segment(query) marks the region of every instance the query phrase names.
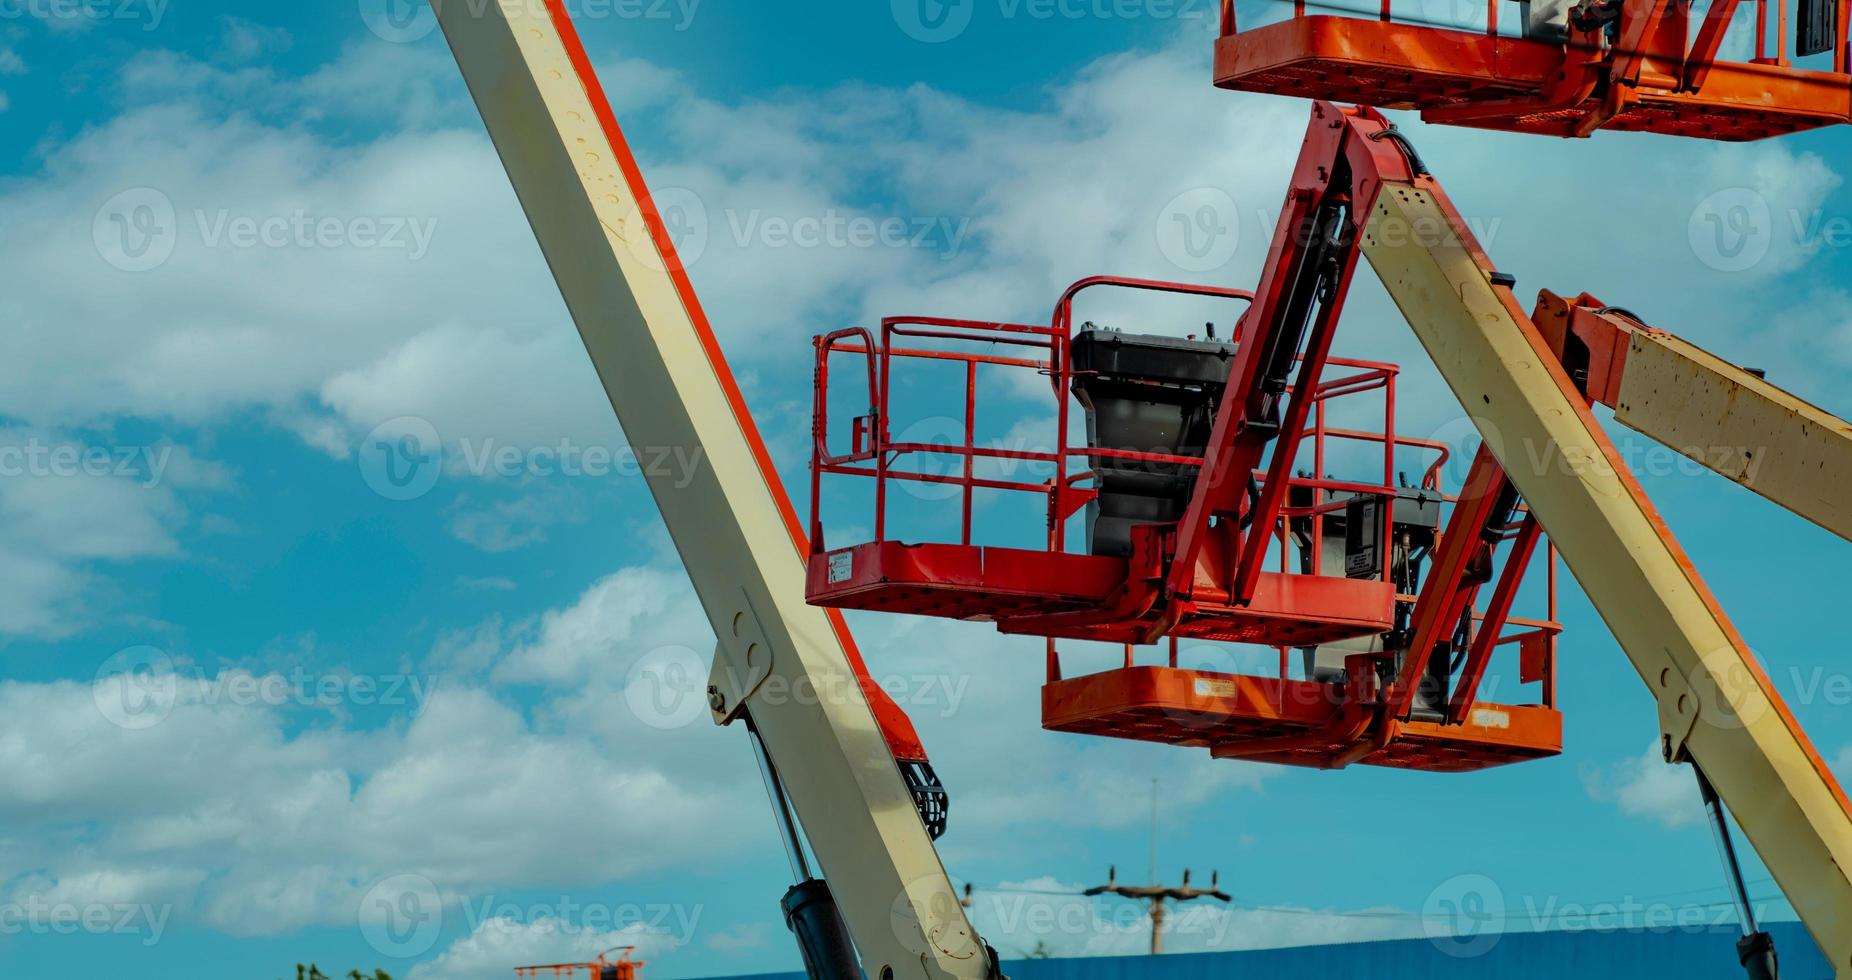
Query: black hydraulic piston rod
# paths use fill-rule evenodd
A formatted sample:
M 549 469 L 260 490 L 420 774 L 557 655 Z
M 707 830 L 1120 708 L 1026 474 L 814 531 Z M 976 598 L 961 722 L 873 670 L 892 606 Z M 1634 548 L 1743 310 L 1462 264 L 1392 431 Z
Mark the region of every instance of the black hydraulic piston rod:
M 1737 945 L 1739 959 L 1750 980 L 1779 980 L 1778 961 L 1772 938 L 1769 934 L 1760 930 L 1743 877 L 1740 864 L 1722 804 L 1716 790 L 1700 767 L 1693 763 L 1693 769 L 1696 774 L 1706 810 L 1726 872 L 1733 900 L 1736 905 L 1743 936 Z
M 812 876 L 794 814 L 770 756 L 759 734 L 747 716 L 747 729 L 770 799 L 796 883 L 784 896 L 781 906 L 786 923 L 798 942 L 806 972 L 812 980 L 864 980 L 846 924 L 825 881 Z

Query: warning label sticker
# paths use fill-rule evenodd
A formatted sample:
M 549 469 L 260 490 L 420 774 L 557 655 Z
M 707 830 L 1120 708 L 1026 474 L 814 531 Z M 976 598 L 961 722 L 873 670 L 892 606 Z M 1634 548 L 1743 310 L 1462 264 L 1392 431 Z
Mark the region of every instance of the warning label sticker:
M 1485 709 L 1478 709 L 1472 712 L 1472 722 L 1479 727 L 1495 729 L 1509 729 L 1511 725 L 1511 718 L 1508 712 Z
M 838 584 L 849 581 L 853 577 L 854 567 L 854 557 L 852 551 L 844 551 L 833 554 L 828 557 L 828 584 Z
M 1194 694 L 1199 697 L 1235 697 L 1237 693 L 1237 687 L 1235 681 L 1224 679 L 1199 678 L 1194 681 Z

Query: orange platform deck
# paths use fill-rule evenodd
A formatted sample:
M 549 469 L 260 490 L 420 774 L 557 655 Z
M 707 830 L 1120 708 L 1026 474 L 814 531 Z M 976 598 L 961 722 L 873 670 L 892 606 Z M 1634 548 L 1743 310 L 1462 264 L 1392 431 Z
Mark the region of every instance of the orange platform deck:
M 811 557 L 808 572 L 808 600 L 815 605 L 996 623 L 1002 631 L 1081 640 L 1133 642 L 1138 622 L 1053 626 L 1030 617 L 1082 612 L 1104 608 L 1128 575 L 1128 562 L 1121 558 L 968 545 L 887 543 L 874 542 Z M 1314 645 L 1384 633 L 1393 627 L 1394 590 L 1387 582 L 1262 572 L 1253 602 L 1237 608 L 1198 601 L 1169 633 L 1175 636 L 1215 641 L 1290 646 Z
M 1043 724 L 1047 730 L 1205 748 L 1316 732 L 1338 710 L 1333 687 L 1322 683 L 1151 667 L 1134 667 L 1049 683 L 1043 690 Z M 1443 772 L 1466 772 L 1561 755 L 1563 741 L 1561 713 L 1546 707 L 1481 704 L 1470 711 L 1465 724 L 1454 726 L 1414 721 L 1404 723 L 1401 736 L 1361 765 Z M 1269 761 L 1312 766 L 1337 745 L 1314 747 Z
M 1426 110 L 1535 95 L 1564 67 L 1565 46 L 1520 38 L 1343 16 L 1307 15 L 1229 35 L 1218 41 L 1215 64 L 1216 85 L 1234 90 L 1351 102 L 1380 108 Z M 1712 67 L 1701 92 L 1676 94 L 1643 86 L 1633 93 L 1638 97 L 1602 128 L 1732 141 L 1758 140 L 1852 121 L 1852 88 L 1846 75 L 1767 64 L 1719 61 Z M 1554 135 L 1596 106 L 1591 100 L 1551 111 L 1456 123 L 1460 125 Z

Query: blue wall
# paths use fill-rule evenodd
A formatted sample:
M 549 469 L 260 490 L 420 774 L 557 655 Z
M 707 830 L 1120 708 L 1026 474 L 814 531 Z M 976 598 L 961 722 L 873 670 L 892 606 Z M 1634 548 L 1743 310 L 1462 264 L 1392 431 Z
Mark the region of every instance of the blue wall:
M 1236 953 L 1020 961 L 1006 964 L 1005 972 L 1014 980 L 1230 980 L 1234 978 L 1318 978 L 1322 980 L 1529 980 L 1635 980 L 1670 977 L 1679 980 L 1743 980 L 1744 974 L 1735 958 L 1733 934 L 1547 933 L 1504 936 L 1490 952 L 1472 959 L 1456 959 L 1421 940 Z M 1834 974 L 1800 925 L 1774 923 L 1768 927 L 1781 954 L 1782 980 L 1833 980 Z M 774 974 L 753 980 L 804 980 L 803 974 Z

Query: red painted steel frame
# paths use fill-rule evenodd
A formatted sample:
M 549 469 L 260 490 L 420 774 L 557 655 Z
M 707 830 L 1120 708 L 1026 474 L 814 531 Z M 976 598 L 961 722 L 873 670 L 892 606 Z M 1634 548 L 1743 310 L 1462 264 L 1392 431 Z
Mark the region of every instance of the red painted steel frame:
M 1242 546 L 1232 579 L 1219 584 L 1238 602 L 1252 598 L 1270 532 L 1284 502 L 1287 479 L 1311 405 L 1311 394 L 1329 355 L 1332 336 L 1358 257 L 1356 238 L 1385 177 L 1410 185 L 1429 180 L 1416 173 L 1398 145 L 1384 136 L 1392 127 L 1379 113 L 1318 103 L 1289 190 L 1255 303 L 1241 324 L 1241 342 L 1186 522 L 1182 523 L 1167 586 L 1175 596 L 1190 596 L 1213 520 L 1230 516 L 1252 530 Z M 1295 295 L 1294 286 L 1303 274 L 1316 224 L 1341 206 L 1348 208 L 1344 231 L 1350 238 L 1340 257 L 1339 286 L 1318 308 L 1281 427 L 1265 427 L 1265 416 L 1278 410 L 1276 394 L 1263 389 L 1263 365 L 1279 357 L 1289 329 L 1297 332 L 1301 325 L 1287 322 L 1310 297 Z M 1294 434 L 1275 450 L 1258 501 L 1250 508 L 1243 496 L 1266 451 L 1281 431 Z
M 1496 512 L 1511 483 L 1488 448 L 1481 446 L 1430 567 L 1428 577 L 1416 606 L 1408 652 L 1396 681 L 1381 697 L 1390 717 L 1404 715 L 1436 648 L 1455 635 L 1463 618 L 1470 613 L 1482 581 L 1468 572 L 1475 563 L 1490 560 L 1484 552 L 1484 530 L 1505 516 Z
M 1509 619 L 1524 573 L 1528 568 L 1541 538 L 1541 528 L 1534 516 L 1526 515 L 1513 541 L 1513 548 L 1485 615 L 1486 626 L 1474 637 L 1453 696 L 1450 700 L 1447 719 L 1450 724 L 1462 724 L 1475 702 L 1503 624 Z M 1499 624 L 1499 628 L 1491 628 L 1493 624 Z

